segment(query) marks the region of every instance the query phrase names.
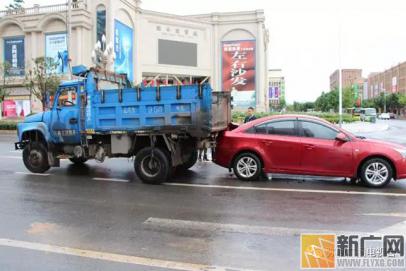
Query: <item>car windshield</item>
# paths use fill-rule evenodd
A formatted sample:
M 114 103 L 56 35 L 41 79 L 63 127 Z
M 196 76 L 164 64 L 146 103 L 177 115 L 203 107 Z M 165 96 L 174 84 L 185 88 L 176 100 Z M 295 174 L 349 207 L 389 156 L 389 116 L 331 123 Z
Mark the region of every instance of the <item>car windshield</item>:
M 365 114 L 368 115 L 375 115 L 376 114 L 376 110 L 372 108 L 370 109 L 365 109 Z

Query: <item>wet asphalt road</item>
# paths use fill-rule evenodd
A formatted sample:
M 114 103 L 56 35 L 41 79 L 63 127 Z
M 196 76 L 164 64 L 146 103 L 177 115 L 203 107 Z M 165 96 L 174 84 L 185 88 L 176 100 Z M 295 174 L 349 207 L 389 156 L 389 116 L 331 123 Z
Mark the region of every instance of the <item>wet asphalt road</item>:
M 406 234 L 406 180 L 390 184 L 387 188 L 377 190 L 348 184 L 344 181 L 324 181 L 276 180 L 251 183 L 240 182 L 225 170 L 207 162 L 198 164 L 185 174 L 174 176 L 169 183 L 159 186 L 143 185 L 134 175 L 131 161 L 124 159 L 111 159 L 102 164 L 91 161 L 83 167 L 74 166 L 67 161 L 61 162 L 61 168 L 52 168 L 47 175 L 30 175 L 21 161 L 21 153 L 13 151 L 13 136 L 2 135 L 0 142 L 0 270 L 177 270 L 181 265 L 187 270 L 202 268 L 221 271 L 220 267 L 261 270 L 299 270 L 300 250 L 300 233 L 311 232 L 327 232 L 331 233 L 350 232 L 374 232 Z M 406 122 L 391 121 L 389 131 L 367 135 L 406 144 Z

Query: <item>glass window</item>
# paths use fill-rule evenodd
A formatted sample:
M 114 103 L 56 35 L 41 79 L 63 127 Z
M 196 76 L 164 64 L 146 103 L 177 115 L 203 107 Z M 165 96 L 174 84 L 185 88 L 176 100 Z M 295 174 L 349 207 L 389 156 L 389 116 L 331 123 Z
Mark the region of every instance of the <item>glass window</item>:
M 71 88 L 65 88 L 60 91 L 60 94 L 58 98 L 58 106 L 61 107 L 65 107 L 72 106 L 76 105 L 76 100 L 77 96 L 76 93 L 76 89 L 73 87 L 69 87 Z
M 306 137 L 324 139 L 335 140 L 336 137 L 338 133 L 339 132 L 335 130 L 327 127 L 323 125 L 317 123 L 311 122 L 302 121 L 302 126 L 303 136 Z
M 274 121 L 261 124 L 251 128 L 246 131 L 248 133 L 262 134 L 281 135 L 292 136 L 296 136 L 295 123 L 295 121 L 291 120 L 289 121 Z
M 268 123 L 268 134 L 277 135 L 281 135 L 294 136 L 296 135 L 295 128 L 295 123 L 292 119 L 292 121 L 284 121 L 272 122 Z
M 106 9 L 102 6 L 101 6 L 97 8 L 97 15 L 96 13 L 97 19 L 97 41 L 102 41 L 102 36 L 106 34 Z

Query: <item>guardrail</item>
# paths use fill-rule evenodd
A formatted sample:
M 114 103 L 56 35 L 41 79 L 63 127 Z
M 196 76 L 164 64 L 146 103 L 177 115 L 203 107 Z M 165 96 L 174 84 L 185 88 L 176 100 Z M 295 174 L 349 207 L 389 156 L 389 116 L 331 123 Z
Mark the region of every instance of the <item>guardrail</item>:
M 24 8 L 5 10 L 0 11 L 0 18 L 7 16 L 11 16 L 32 15 L 41 14 L 52 13 L 63 12 L 67 10 L 67 4 L 58 4 L 54 5 L 47 5 L 43 6 L 35 5 L 33 7 L 29 8 Z M 77 9 L 86 9 L 87 6 L 85 0 L 79 0 L 77 1 L 72 1 L 72 10 Z

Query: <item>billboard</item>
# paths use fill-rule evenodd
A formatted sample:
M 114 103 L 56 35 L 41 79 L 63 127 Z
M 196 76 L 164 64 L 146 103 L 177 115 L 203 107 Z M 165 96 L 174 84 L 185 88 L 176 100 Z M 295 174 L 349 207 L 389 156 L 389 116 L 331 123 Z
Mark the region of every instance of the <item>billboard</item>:
M 255 40 L 248 40 L 244 41 L 227 41 L 222 43 L 222 91 L 255 91 L 255 45 Z
M 4 41 L 4 60 L 10 64 L 9 76 L 24 76 L 25 72 L 25 56 L 24 41 L 24 37 L 14 37 L 12 38 L 5 38 Z
M 58 33 L 56 34 L 46 34 L 45 41 L 45 56 L 48 58 L 53 58 L 58 65 L 56 69 L 56 73 L 60 74 L 64 74 L 68 72 L 68 65 L 69 65 L 68 61 L 67 38 L 67 33 Z
M 114 33 L 114 49 L 115 55 L 114 68 L 115 72 L 120 73 L 126 73 L 130 81 L 133 81 L 134 74 L 133 67 L 133 29 L 117 20 L 115 20 Z
M 279 99 L 280 95 L 280 91 L 278 86 L 270 86 L 269 89 L 269 99 Z
M 228 41 L 222 42 L 222 91 L 230 91 L 233 98 L 233 106 L 237 109 L 244 109 L 251 106 L 255 107 L 256 102 L 255 79 L 255 47 L 256 45 L 255 40 L 246 40 L 242 41 Z

